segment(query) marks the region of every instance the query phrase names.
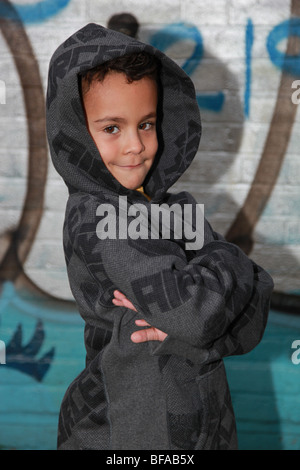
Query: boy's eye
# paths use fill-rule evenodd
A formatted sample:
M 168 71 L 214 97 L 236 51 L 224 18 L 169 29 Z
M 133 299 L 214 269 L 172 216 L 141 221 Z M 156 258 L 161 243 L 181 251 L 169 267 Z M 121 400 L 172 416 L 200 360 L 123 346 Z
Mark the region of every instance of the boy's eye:
M 147 123 L 143 123 L 139 125 L 139 128 L 142 130 L 149 130 L 153 127 L 153 123 L 149 122 L 145 122 Z
M 113 134 L 117 133 L 119 129 L 118 128 L 117 126 L 113 125 L 111 126 L 109 126 L 104 129 L 105 132 L 109 134 Z

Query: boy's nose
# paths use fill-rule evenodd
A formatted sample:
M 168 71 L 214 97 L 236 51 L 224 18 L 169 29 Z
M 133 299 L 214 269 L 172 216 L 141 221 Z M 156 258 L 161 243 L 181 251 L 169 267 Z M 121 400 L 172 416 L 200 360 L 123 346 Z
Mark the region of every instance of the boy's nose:
M 145 148 L 145 147 L 141 138 L 141 137 L 138 132 L 131 132 L 126 136 L 126 140 L 124 146 L 124 153 L 127 154 L 131 154 L 129 153 L 136 154 L 140 154 Z

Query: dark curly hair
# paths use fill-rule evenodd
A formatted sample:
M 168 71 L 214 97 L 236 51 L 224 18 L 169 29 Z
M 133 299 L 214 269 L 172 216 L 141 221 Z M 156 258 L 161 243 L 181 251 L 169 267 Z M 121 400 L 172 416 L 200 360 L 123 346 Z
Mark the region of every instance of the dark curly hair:
M 81 74 L 81 78 L 84 82 L 83 93 L 87 92 L 91 84 L 94 80 L 102 82 L 109 72 L 113 71 L 125 74 L 127 79 L 128 83 L 139 80 L 145 77 L 148 77 L 156 81 L 158 80 L 158 76 L 159 62 L 157 58 L 151 54 L 143 51 L 143 52 L 129 54 L 112 59 L 89 70 Z

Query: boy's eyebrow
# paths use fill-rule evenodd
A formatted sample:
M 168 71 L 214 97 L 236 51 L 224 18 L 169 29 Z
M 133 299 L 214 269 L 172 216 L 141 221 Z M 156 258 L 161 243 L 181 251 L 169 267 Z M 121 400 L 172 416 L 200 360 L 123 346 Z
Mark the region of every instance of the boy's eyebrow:
M 113 116 L 105 116 L 104 118 L 100 118 L 94 121 L 95 123 L 110 122 L 108 121 L 119 122 L 125 122 L 126 120 L 125 118 Z M 157 114 L 156 112 L 152 112 L 146 115 L 147 116 L 142 117 L 141 121 L 143 121 L 152 118 L 156 118 Z

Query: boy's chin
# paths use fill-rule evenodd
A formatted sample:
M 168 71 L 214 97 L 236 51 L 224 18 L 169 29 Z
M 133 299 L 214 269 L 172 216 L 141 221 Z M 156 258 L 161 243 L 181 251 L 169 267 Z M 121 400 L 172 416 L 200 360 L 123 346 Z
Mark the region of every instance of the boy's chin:
M 136 190 L 142 187 L 143 186 L 143 182 L 131 182 L 133 183 L 127 182 L 120 182 L 126 189 L 131 190 Z

